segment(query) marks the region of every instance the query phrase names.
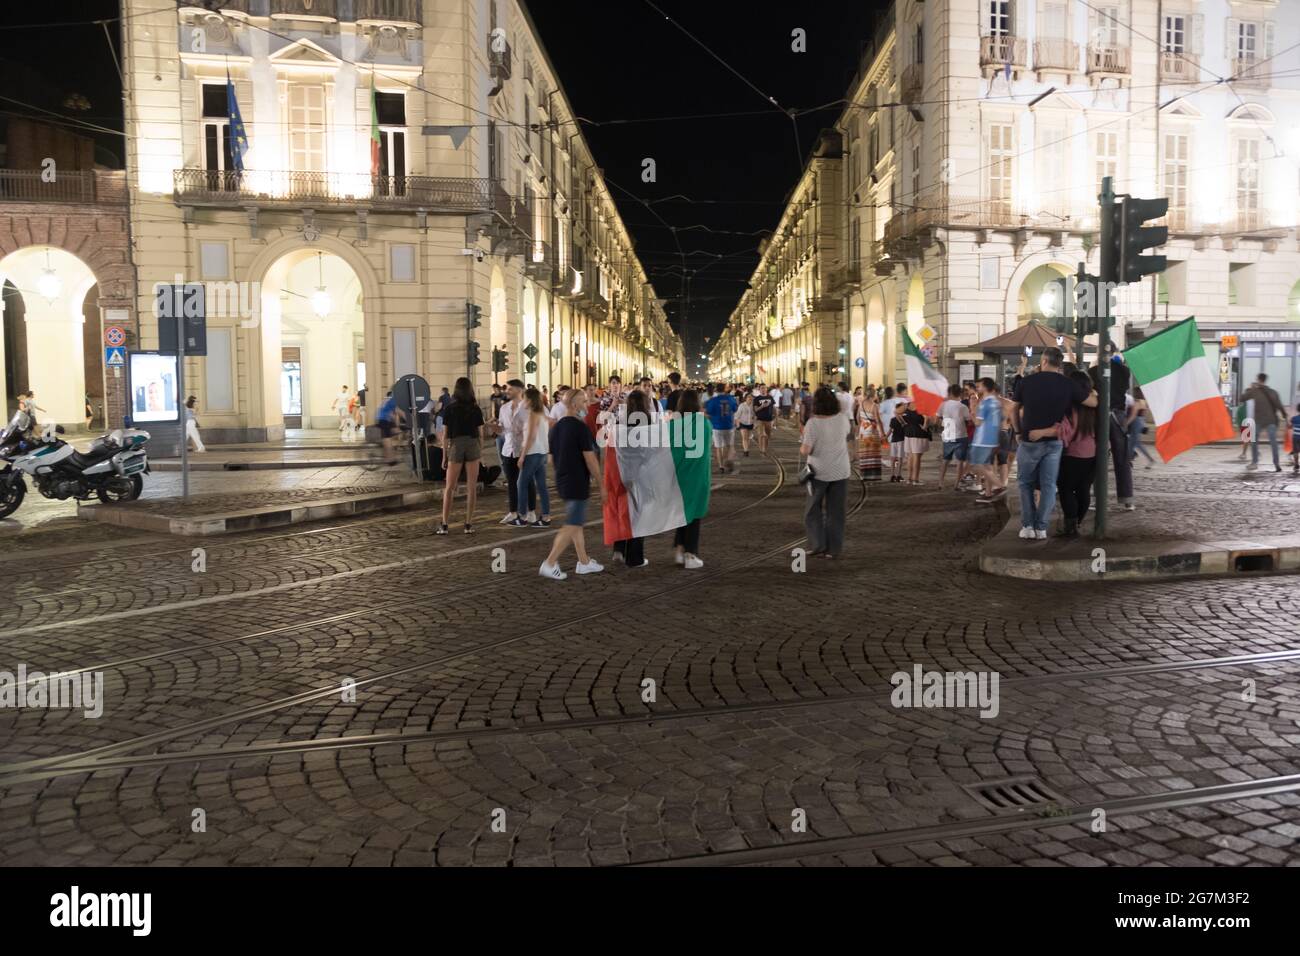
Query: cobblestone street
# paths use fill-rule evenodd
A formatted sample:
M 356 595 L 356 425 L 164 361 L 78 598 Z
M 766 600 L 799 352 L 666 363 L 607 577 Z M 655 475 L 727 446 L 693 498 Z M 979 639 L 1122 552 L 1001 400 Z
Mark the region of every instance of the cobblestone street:
M 500 528 L 501 494 L 485 495 L 476 536 L 434 537 L 431 511 L 406 511 L 196 541 L 105 526 L 63 516 L 0 532 L 0 567 L 12 609 L 0 634 L 4 670 L 103 672 L 103 716 L 90 720 L 76 709 L 0 709 L 0 863 L 17 864 L 612 865 L 616 864 L 909 865 L 1295 865 L 1300 862 L 1300 591 L 1292 574 L 1081 584 L 1025 582 L 980 574 L 975 553 L 1009 518 L 1004 506 L 982 507 L 948 488 L 852 483 L 845 560 L 796 562 L 804 528 L 793 429 L 778 428 L 773 459 L 743 458 L 738 475 L 717 475 L 701 549 L 706 567 L 690 573 L 674 565 L 667 538 L 646 541 L 651 566 L 553 582 L 535 575 L 553 531 Z M 1282 533 L 1294 527 L 1300 500 L 1290 475 L 1243 475 L 1223 445 L 1138 474 L 1138 506 L 1145 512 L 1174 509 L 1203 534 Z M 996 713 L 972 707 L 894 707 L 891 676 L 915 668 L 999 676 Z M 279 472 L 204 475 L 198 495 L 278 490 Z M 356 487 L 374 484 L 342 467 L 312 480 Z M 607 556 L 594 507 L 586 536 L 596 557 Z M 1018 798 L 978 792 L 1002 783 Z

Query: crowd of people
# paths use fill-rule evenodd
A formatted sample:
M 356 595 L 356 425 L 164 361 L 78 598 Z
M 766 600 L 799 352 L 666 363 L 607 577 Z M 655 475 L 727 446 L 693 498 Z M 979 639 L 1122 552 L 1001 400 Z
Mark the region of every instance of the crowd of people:
M 846 384 L 684 383 L 676 372 L 662 383 L 646 377 L 627 384 L 612 375 L 604 386 L 536 388 L 516 379 L 495 386 L 482 406 L 466 377 L 426 405 L 437 476 L 447 482 L 436 534 L 450 534 L 454 492 L 463 477 L 466 490 L 464 533 L 472 534 L 480 484 L 504 476 L 508 504 L 501 525 L 545 530 L 554 522 L 549 478 L 553 478 L 559 531 L 538 573 L 553 580 L 568 577 L 559 562 L 573 550 L 577 575 L 605 570 L 588 550 L 584 533 L 593 488 L 600 489 L 609 560 L 635 569 L 648 565 L 644 539 L 672 530 L 674 561 L 685 569 L 701 569 L 700 521 L 707 513 L 711 474 L 735 474 L 739 458 L 769 455 L 774 427 L 797 429 L 809 554 L 835 560 L 843 551 L 848 484 L 854 470 L 866 481 L 922 485 L 922 465 L 933 444 L 939 445 L 938 487 L 971 494 L 973 502 L 987 504 L 1006 498 L 1014 468 L 1019 492 L 1022 539 L 1046 539 L 1055 508 L 1061 508 L 1060 536 L 1076 537 L 1092 505 L 1097 441 L 1109 441 L 1119 507 L 1134 511 L 1133 468 L 1140 454 L 1150 469 L 1155 462 L 1144 444 L 1147 404 L 1119 355 L 1112 355 L 1110 409 L 1105 417 L 1097 413 L 1101 368 L 1078 368 L 1057 348 L 1046 348 L 1033 370 L 1025 357 L 1004 392 L 989 376 L 952 385 L 938 409 L 925 414 L 905 384 L 851 388 Z M 1292 427 L 1300 449 L 1300 413 L 1291 419 L 1262 374 L 1247 393 L 1250 433 L 1269 436 L 1278 471 L 1277 427 Z M 376 413 L 387 446 L 402 416 L 390 394 Z M 501 466 L 481 468 L 483 443 L 494 440 Z M 355 396 L 339 395 L 341 430 L 354 410 Z

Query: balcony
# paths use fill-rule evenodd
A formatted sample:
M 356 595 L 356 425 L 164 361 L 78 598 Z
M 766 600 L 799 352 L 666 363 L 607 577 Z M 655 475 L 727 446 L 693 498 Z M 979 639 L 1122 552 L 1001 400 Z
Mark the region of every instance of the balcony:
M 94 203 L 97 196 L 95 172 L 91 171 L 59 171 L 54 181 L 44 182 L 42 170 L 0 169 L 0 202 L 43 203 Z
M 370 23 L 414 27 L 421 26 L 421 0 L 354 0 L 355 19 L 359 24 Z
M 900 86 L 900 98 L 903 103 L 910 106 L 918 103 L 922 98 L 924 82 L 924 64 L 909 64 L 902 72 Z
M 1161 80 L 1173 82 L 1193 82 L 1201 76 L 1200 61 L 1200 56 L 1196 54 L 1172 51 L 1161 51 L 1159 66 Z
M 1051 38 L 1035 40 L 1033 68 L 1040 74 L 1047 72 L 1058 72 L 1072 75 L 1079 71 L 1079 45 L 1066 39 Z
M 540 282 L 549 283 L 554 273 L 554 267 L 552 253 L 554 247 L 549 243 L 543 240 L 532 240 L 529 244 L 529 248 L 524 261 L 524 271 L 526 276 Z
M 1280 237 L 1286 235 L 1287 228 L 1272 221 L 1266 209 L 1240 209 L 1235 216 L 1223 225 L 1223 233 L 1246 237 Z
M 418 176 L 393 177 L 329 172 L 273 171 L 250 170 L 243 172 L 185 168 L 174 171 L 174 199 L 177 205 L 226 208 L 259 207 L 313 208 L 319 206 L 341 206 L 365 208 L 374 211 L 392 210 L 455 213 L 496 212 L 512 223 L 519 212 L 517 202 L 492 180 Z
M 1109 44 L 1091 44 L 1087 45 L 1087 75 L 1101 78 L 1110 77 L 1128 78 L 1131 70 L 1131 48 Z
M 982 36 L 980 40 L 980 64 L 987 74 L 996 72 L 1010 65 L 1014 75 L 1024 68 L 1026 57 L 1026 39 L 1008 34 Z
M 512 53 L 511 48 L 505 37 L 504 32 L 500 32 L 495 35 L 489 34 L 487 40 L 489 65 L 492 78 L 501 81 L 508 80 L 512 73 Z
M 270 14 L 271 18 L 334 21 L 338 19 L 338 0 L 270 0 Z
M 1271 82 L 1271 60 L 1253 56 L 1245 57 L 1239 57 L 1233 59 L 1233 71 L 1232 80 L 1240 84 L 1257 87 L 1268 87 Z

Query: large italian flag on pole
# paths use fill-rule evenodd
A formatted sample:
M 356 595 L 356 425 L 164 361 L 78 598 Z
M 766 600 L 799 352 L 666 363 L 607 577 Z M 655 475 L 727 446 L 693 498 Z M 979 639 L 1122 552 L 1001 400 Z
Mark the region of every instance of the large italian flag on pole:
M 1194 446 L 1235 437 L 1234 429 L 1225 404 L 1218 391 L 1214 373 L 1205 356 L 1195 321 L 1189 318 L 1124 351 L 1123 355 L 1151 410 L 1156 427 L 1156 447 L 1165 462 Z
M 912 401 L 919 413 L 928 416 L 936 415 L 942 402 L 946 399 L 949 384 L 945 377 L 931 366 L 920 353 L 912 341 L 908 332 L 904 328 L 903 333 L 906 373 Z

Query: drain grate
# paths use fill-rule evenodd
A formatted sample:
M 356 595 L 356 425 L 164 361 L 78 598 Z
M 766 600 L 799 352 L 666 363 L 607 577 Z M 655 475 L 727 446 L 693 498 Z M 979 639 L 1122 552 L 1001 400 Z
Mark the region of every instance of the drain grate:
M 1027 776 L 964 786 L 966 791 L 985 807 L 996 812 L 1021 811 L 1064 805 L 1067 801 L 1036 778 Z

